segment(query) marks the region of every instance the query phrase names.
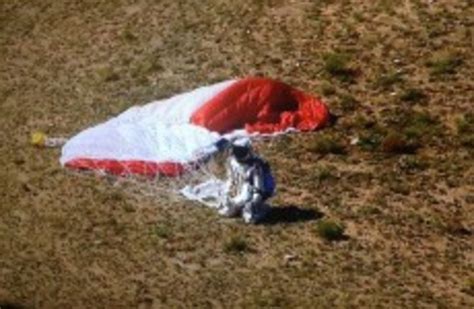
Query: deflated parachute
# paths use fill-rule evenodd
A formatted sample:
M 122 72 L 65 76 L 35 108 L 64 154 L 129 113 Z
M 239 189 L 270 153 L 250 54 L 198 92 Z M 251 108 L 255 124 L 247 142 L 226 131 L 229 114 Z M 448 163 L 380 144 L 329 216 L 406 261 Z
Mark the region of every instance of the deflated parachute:
M 87 129 L 70 139 L 62 148 L 61 164 L 72 169 L 98 170 L 117 175 L 178 176 L 194 165 L 219 151 L 222 140 L 237 135 L 272 134 L 285 132 L 291 129 L 302 131 L 316 130 L 326 125 L 329 119 L 329 112 L 325 104 L 316 98 L 281 82 L 263 78 L 247 78 L 239 80 L 232 80 L 201 88 L 164 100 L 156 101 L 140 107 L 133 107 L 116 117 L 96 126 Z

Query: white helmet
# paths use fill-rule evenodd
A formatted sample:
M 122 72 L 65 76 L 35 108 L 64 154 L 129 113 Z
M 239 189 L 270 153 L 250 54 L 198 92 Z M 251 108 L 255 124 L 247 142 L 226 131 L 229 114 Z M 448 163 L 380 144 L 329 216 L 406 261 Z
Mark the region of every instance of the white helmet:
M 252 147 L 251 140 L 248 138 L 241 138 L 234 140 L 231 145 L 232 154 L 238 162 L 244 162 L 252 156 Z

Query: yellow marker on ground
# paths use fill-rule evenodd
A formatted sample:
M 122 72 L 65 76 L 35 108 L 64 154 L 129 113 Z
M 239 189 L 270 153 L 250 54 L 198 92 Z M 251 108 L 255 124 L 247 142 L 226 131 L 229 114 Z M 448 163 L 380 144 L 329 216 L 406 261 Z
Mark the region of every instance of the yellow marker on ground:
M 66 140 L 68 139 L 59 137 L 57 138 L 48 137 L 45 133 L 38 131 L 32 133 L 30 143 L 34 146 L 41 147 L 45 147 L 52 148 L 59 147 L 63 145 L 68 141 Z
M 30 142 L 31 142 L 32 145 L 40 147 L 44 147 L 46 142 L 47 136 L 46 134 L 42 132 L 37 131 L 32 133 Z

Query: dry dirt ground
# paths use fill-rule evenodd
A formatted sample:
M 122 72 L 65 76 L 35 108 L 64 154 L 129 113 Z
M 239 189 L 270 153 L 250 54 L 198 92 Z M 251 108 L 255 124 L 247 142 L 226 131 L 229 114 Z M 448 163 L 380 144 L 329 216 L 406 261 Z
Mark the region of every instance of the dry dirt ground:
M 342 0 L 308 1 L 258 0 L 66 1 L 0 0 L 0 307 L 52 308 L 278 307 L 431 308 L 474 308 L 474 160 L 474 62 L 474 2 L 470 0 L 379 0 L 370 1 Z M 100 178 L 78 176 L 65 171 L 58 165 L 59 149 L 38 149 L 29 145 L 29 135 L 36 130 L 66 137 L 133 106 L 225 79 L 250 75 L 260 75 L 277 78 L 322 97 L 339 118 L 334 125 L 317 133 L 293 135 L 257 145 L 274 166 L 280 189 L 272 204 L 276 209 L 267 224 L 247 227 L 238 220 L 222 220 L 213 211 L 162 196 L 144 196 Z M 317 233 L 323 222 L 333 221 L 345 227 L 345 236 L 333 242 Z

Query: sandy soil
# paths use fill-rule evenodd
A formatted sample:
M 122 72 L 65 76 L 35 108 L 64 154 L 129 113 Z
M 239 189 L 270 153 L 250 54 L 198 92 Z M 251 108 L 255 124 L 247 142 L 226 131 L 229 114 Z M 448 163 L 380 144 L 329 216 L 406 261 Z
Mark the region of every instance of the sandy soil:
M 293 307 L 418 308 L 474 308 L 474 258 L 473 247 L 474 209 L 474 78 L 474 4 L 471 0 L 339 1 L 227 0 L 199 1 L 195 0 L 87 1 L 0 1 L 0 307 L 49 308 Z M 257 146 L 273 165 L 279 182 L 279 192 L 273 202 L 275 210 L 269 223 L 247 227 L 238 220 L 222 220 L 213 211 L 162 196 L 145 196 L 101 178 L 73 175 L 58 166 L 59 149 L 39 149 L 29 145 L 30 132 L 41 130 L 53 135 L 70 135 L 133 106 L 225 79 L 250 75 L 260 75 L 277 78 L 323 97 L 339 120 L 334 126 L 313 134 L 293 135 Z M 346 226 L 344 241 L 328 241 L 317 234 L 317 225 L 326 219 Z

